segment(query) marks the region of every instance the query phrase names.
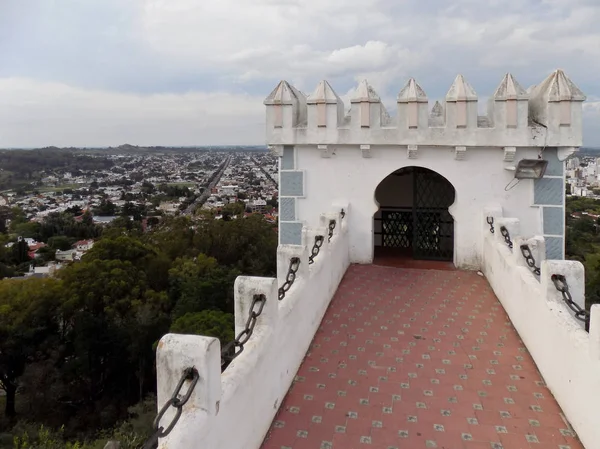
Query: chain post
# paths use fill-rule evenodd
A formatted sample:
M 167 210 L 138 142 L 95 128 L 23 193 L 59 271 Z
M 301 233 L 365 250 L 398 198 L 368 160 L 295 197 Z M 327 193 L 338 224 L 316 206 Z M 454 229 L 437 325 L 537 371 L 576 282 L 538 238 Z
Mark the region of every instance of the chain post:
M 513 243 L 510 237 L 509 231 L 508 230 L 505 226 L 501 226 L 500 229 L 501 234 L 503 237 L 505 241 L 505 242 L 512 251 L 513 248 Z
M 330 242 L 332 237 L 333 237 L 333 232 L 336 226 L 336 220 L 331 220 L 329 221 L 328 230 L 328 242 Z
M 299 257 L 291 257 L 288 272 L 286 278 L 286 280 L 283 285 L 279 288 L 278 293 L 278 298 L 280 301 L 284 299 L 287 293 L 293 284 L 296 278 L 296 274 L 299 268 L 301 262 Z
M 231 362 L 243 352 L 245 345 L 253 334 L 258 318 L 261 315 L 266 303 L 266 296 L 263 294 L 255 294 L 249 312 L 249 314 L 244 329 L 237 335 L 235 339 L 224 346 L 221 351 L 221 370 L 222 372 L 229 366 Z
M 563 300 L 566 304 L 575 314 L 575 318 L 579 320 L 584 322 L 587 330 L 589 327 L 590 317 L 590 313 L 573 301 L 566 279 L 564 275 L 555 274 L 550 277 L 555 287 L 562 295 Z
M 313 246 L 311 250 L 311 254 L 309 257 L 308 261 L 309 265 L 314 263 L 314 259 L 317 257 L 324 242 L 324 236 L 320 235 L 316 235 L 318 236 L 315 236 L 315 240 Z
M 490 227 L 490 231 L 493 235 L 495 233 L 494 224 L 494 217 L 490 217 L 492 216 L 488 217 L 487 218 L 487 222 Z
M 531 250 L 527 244 L 521 244 L 520 247 L 521 252 L 526 261 L 527 265 L 531 268 L 534 274 L 539 276 L 541 272 L 540 273 L 540 268 L 536 266 L 536 262 Z
M 182 413 L 183 406 L 188 402 L 199 379 L 198 371 L 193 367 L 189 367 L 184 370 L 176 387 L 170 399 L 166 402 L 158 413 L 153 422 L 153 427 L 154 431 L 151 437 L 148 438 L 141 449 L 155 449 L 158 445 L 159 438 L 163 438 L 170 434 L 180 418 Z M 175 416 L 166 428 L 160 425 L 160 422 L 170 407 L 176 408 L 176 412 Z M 186 381 L 191 381 L 186 393 L 180 398 L 181 390 Z

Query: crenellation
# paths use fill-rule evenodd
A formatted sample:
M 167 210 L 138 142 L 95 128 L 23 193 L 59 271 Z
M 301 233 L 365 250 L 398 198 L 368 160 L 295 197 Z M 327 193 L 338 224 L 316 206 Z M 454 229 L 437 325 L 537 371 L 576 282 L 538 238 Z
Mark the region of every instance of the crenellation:
M 414 78 L 410 78 L 398 94 L 396 116 L 391 118 L 378 94 L 365 79 L 359 83 L 351 100 L 350 109 L 346 111 L 342 100 L 327 81 L 322 80 L 308 97 L 283 80 L 265 100 L 267 107 L 267 142 L 272 145 L 302 145 L 331 144 L 412 145 L 487 147 L 579 147 L 582 143 L 581 121 L 582 105 L 585 97 L 581 91 L 561 70 L 557 70 L 538 85 L 525 90 L 511 73 L 507 73 L 488 100 L 487 115 L 478 116 L 478 95 L 462 74 L 457 76 L 449 89 L 443 102 L 436 102 L 430 110 L 426 92 Z
M 327 81 L 322 80 L 317 86 L 314 92 L 306 99 L 307 107 L 308 127 L 312 128 L 316 127 L 321 128 L 336 128 L 343 123 L 345 117 L 344 106 L 343 102 Z
M 428 99 L 425 92 L 414 78 L 410 78 L 408 82 L 400 92 L 397 97 L 398 109 L 398 118 L 397 123 L 399 127 L 410 129 L 423 129 L 428 128 L 428 122 L 429 118 L 428 109 Z

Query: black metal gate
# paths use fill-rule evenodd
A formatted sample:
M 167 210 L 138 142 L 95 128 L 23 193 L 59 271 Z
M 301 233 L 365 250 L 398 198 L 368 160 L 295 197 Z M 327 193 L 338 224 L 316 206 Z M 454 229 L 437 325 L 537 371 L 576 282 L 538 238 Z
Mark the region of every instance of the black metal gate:
M 381 207 L 381 246 L 410 250 L 415 259 L 440 260 L 453 260 L 454 228 L 454 221 L 447 208 L 454 202 L 455 194 L 453 186 L 443 177 L 437 173 L 427 169 L 418 167 L 408 167 L 400 170 L 393 174 L 399 176 L 413 176 L 413 208 L 391 208 Z

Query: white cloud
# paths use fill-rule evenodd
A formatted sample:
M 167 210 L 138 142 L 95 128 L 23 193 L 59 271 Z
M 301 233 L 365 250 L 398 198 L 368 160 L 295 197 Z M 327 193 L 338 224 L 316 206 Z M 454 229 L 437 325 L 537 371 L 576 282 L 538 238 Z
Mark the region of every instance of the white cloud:
M 86 146 L 119 145 L 125 143 L 144 145 L 258 144 L 262 144 L 264 140 L 264 111 L 261 98 L 248 95 L 237 95 L 217 92 L 209 93 L 191 92 L 183 94 L 165 94 L 141 95 L 77 88 L 58 83 L 49 83 L 17 78 L 0 80 L 0 147 L 35 146 Z
M 34 122 L 45 131 L 22 134 L 23 143 L 49 133 L 45 126 L 27 118 L 39 116 L 41 100 L 59 114 L 69 115 L 81 107 L 63 101 L 57 92 L 65 90 L 66 97 L 91 95 L 89 105 L 100 105 L 108 121 L 111 103 L 122 105 L 113 113 L 114 118 L 129 110 L 126 120 L 137 123 L 135 129 L 157 138 L 164 127 L 164 141 L 174 138 L 173 130 L 183 128 L 170 122 L 174 103 L 187 112 L 187 98 L 204 105 L 213 91 L 232 107 L 237 101 L 261 111 L 263 99 L 280 79 L 286 79 L 305 92 L 311 92 L 319 79 L 328 79 L 339 93 L 346 96 L 359 79 L 367 77 L 387 104 L 392 101 L 411 75 L 417 79 L 432 100 L 443 97 L 458 72 L 464 74 L 482 98 L 492 93 L 506 71 L 512 72 L 525 87 L 541 82 L 553 69 L 561 67 L 589 96 L 600 96 L 597 74 L 600 69 L 600 2 L 594 0 L 480 0 L 323 0 L 222 0 L 215 1 L 173 0 L 64 0 L 50 4 L 44 0 L 26 0 L 0 5 L 0 78 L 27 78 L 43 83 L 53 81 L 51 92 L 36 90 L 38 97 L 32 97 L 25 86 L 7 95 L 21 113 L 0 123 L 0 142 L 18 139 L 14 129 L 33 129 Z M 262 112 L 254 119 L 256 130 L 246 123 L 233 134 L 238 141 L 262 139 Z M 586 141 L 600 145 L 600 132 L 594 132 L 596 105 L 586 106 Z M 104 127 L 105 137 L 94 133 L 94 139 L 120 142 L 127 131 L 119 127 Z M 225 130 L 228 118 L 219 123 L 218 114 L 203 122 Z M 200 139 L 213 134 L 207 130 L 200 137 L 197 126 L 181 134 Z M 65 140 L 74 131 L 56 126 L 57 140 Z M 149 120 L 157 120 L 150 131 L 142 125 Z M 75 120 L 94 116 L 88 110 Z M 223 142 L 231 139 L 232 133 L 223 133 Z M 98 97 L 102 95 L 112 99 L 108 104 Z M 180 123 L 191 123 L 180 114 Z

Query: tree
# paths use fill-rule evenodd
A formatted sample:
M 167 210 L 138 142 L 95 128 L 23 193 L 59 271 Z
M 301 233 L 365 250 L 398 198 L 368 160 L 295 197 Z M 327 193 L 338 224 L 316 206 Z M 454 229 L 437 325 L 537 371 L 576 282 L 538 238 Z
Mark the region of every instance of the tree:
M 6 394 L 5 414 L 9 417 L 15 416 L 15 400 L 20 377 L 23 373 L 27 364 L 33 360 L 41 348 L 52 344 L 53 338 L 58 332 L 58 321 L 57 317 L 60 282 L 53 279 L 41 279 L 33 278 L 26 280 L 5 280 L 0 283 L 0 388 L 4 390 Z
M 204 311 L 193 313 L 188 313 L 175 320 L 171 327 L 170 332 L 184 334 L 188 334 L 209 336 L 219 338 L 222 346 L 234 339 L 234 332 L 235 326 L 233 314 L 215 310 L 204 310 Z

